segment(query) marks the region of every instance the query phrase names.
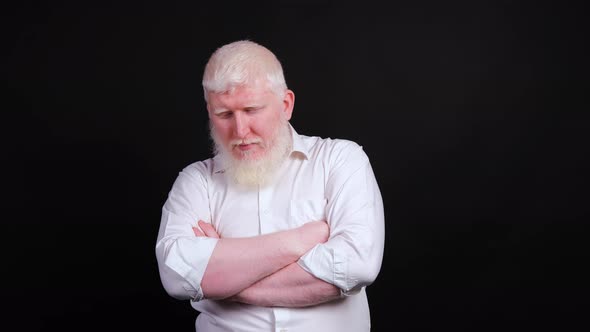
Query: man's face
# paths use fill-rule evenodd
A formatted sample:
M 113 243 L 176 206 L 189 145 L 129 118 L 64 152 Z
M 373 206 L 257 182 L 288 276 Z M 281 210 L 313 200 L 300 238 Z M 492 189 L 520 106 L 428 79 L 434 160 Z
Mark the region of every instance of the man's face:
M 288 89 L 284 97 L 275 94 L 263 83 L 239 86 L 234 89 L 224 93 L 208 93 L 208 109 L 211 125 L 219 144 L 223 146 L 232 156 L 236 160 L 257 160 L 264 159 L 272 146 L 279 126 L 290 119 L 293 107 L 294 97 L 293 92 Z

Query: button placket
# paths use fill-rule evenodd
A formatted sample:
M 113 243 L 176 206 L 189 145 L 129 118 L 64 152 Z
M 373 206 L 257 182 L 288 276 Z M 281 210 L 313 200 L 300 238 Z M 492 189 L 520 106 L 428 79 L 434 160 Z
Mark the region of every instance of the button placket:
M 269 189 L 259 189 L 259 193 L 258 195 L 259 199 L 258 204 L 259 210 L 260 232 L 261 234 L 265 234 L 270 233 L 272 229 L 271 230 L 269 222 L 270 214 L 270 194 Z
M 288 308 L 273 308 L 275 319 L 275 331 L 278 332 L 286 332 L 288 331 L 287 324 L 290 316 Z

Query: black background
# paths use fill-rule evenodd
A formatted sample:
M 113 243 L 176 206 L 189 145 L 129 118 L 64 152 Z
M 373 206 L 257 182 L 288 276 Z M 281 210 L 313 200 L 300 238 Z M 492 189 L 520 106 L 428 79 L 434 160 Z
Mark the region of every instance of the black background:
M 2 326 L 21 331 L 111 331 L 140 330 L 193 331 L 196 314 L 187 301 L 176 301 L 167 295 L 159 282 L 154 252 L 161 207 L 176 176 L 185 165 L 211 156 L 200 80 L 208 56 L 220 45 L 239 39 L 250 39 L 269 47 L 282 62 L 289 87 L 297 94 L 292 124 L 302 134 L 351 139 L 362 145 L 370 158 L 384 197 L 386 220 L 386 246 L 382 270 L 376 282 L 368 288 L 374 331 L 484 331 L 585 330 L 588 309 L 587 240 L 583 231 L 588 214 L 587 73 L 583 8 L 562 2 L 451 2 L 430 0 L 375 5 L 365 1 L 346 5 L 336 1 L 285 1 L 206 4 L 194 2 L 22 2 L 2 9 L 3 136 L 4 195 L 2 297 L 5 307 Z

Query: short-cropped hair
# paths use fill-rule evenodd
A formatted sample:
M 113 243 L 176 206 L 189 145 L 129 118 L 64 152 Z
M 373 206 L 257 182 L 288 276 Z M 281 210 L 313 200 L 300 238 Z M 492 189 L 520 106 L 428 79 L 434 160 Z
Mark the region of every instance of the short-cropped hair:
M 265 79 L 271 90 L 276 94 L 282 96 L 287 88 L 281 64 L 273 53 L 265 47 L 249 40 L 242 40 L 227 44 L 217 49 L 211 56 L 205 68 L 202 82 L 206 100 L 208 92 L 221 93 L 232 90 L 234 87 L 254 83 L 258 80 Z

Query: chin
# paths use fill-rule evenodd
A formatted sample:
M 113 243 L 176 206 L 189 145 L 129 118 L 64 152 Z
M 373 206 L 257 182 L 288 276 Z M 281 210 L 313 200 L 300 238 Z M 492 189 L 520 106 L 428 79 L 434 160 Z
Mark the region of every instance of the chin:
M 266 155 L 265 151 L 256 151 L 248 150 L 244 151 L 236 150 L 232 153 L 233 158 L 239 162 L 250 161 L 254 162 L 262 160 L 266 157 Z

